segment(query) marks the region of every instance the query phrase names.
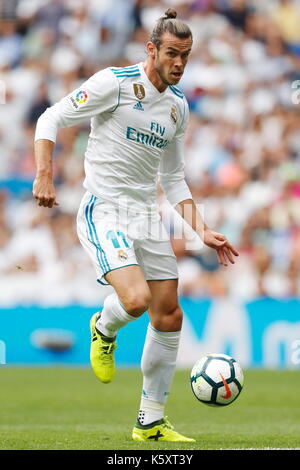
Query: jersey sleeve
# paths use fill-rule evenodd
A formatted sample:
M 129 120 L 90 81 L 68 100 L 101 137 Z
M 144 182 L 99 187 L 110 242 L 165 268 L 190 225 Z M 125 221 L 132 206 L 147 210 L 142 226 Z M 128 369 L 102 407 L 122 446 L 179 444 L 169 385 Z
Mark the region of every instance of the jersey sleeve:
M 159 182 L 170 204 L 174 206 L 180 202 L 187 199 L 192 199 L 192 196 L 188 186 L 185 180 L 184 167 L 185 166 L 184 159 L 184 135 L 187 127 L 189 114 L 187 100 L 184 99 L 183 113 L 182 122 L 173 139 L 162 155 L 158 174 Z
M 46 139 L 55 142 L 58 128 L 72 126 L 84 121 L 98 114 L 106 112 L 113 111 L 117 105 L 119 96 L 119 85 L 117 77 L 107 68 L 96 73 L 92 76 L 78 88 L 49 108 L 39 117 L 36 128 L 35 137 L 35 141 L 42 139 Z

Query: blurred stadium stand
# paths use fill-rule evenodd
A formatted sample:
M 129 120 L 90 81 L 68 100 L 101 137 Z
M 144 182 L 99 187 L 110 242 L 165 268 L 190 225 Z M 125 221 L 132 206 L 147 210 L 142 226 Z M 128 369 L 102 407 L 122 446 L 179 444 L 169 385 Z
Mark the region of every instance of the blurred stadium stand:
M 5 103 L 0 105 L 0 260 L 0 325 L 10 308 L 20 305 L 50 307 L 77 305 L 94 306 L 100 304 L 111 288 L 97 285 L 93 269 L 78 241 L 75 229 L 75 217 L 82 194 L 83 160 L 90 123 L 59 131 L 54 159 L 55 180 L 60 207 L 52 210 L 38 208 L 30 193 L 35 173 L 33 143 L 36 120 L 45 109 L 75 88 L 94 72 L 109 65 L 120 66 L 132 64 L 145 59 L 145 43 L 156 19 L 171 5 L 177 9 L 179 17 L 189 23 L 194 35 L 193 51 L 180 86 L 188 99 L 191 112 L 186 141 L 186 177 L 196 201 L 204 206 L 204 213 L 207 224 L 224 233 L 240 251 L 240 257 L 235 265 L 225 269 L 219 267 L 214 253 L 207 248 L 187 250 L 184 241 L 173 239 L 173 246 L 178 259 L 180 278 L 179 292 L 181 296 L 199 300 L 199 318 L 203 299 L 212 299 L 217 303 L 222 302 L 234 331 L 235 319 L 230 317 L 229 300 L 242 306 L 274 298 L 282 316 L 274 319 L 295 323 L 294 336 L 287 333 L 290 343 L 300 337 L 299 327 L 300 315 L 292 308 L 291 318 L 288 302 L 297 304 L 300 293 L 300 135 L 299 103 L 292 99 L 293 92 L 292 84 L 300 80 L 300 0 L 248 0 L 54 0 L 0 0 L 0 82 L 5 89 Z M 271 300 L 266 306 L 268 311 L 273 305 Z M 158 193 L 164 208 L 163 194 Z M 258 363 L 250 359 L 247 364 Z

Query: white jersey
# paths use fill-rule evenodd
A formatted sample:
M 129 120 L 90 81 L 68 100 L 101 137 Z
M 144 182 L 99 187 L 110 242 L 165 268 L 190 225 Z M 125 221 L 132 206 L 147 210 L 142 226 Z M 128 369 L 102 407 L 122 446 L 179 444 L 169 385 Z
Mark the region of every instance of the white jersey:
M 155 205 L 157 176 L 170 204 L 175 205 L 181 201 L 192 197 L 184 178 L 183 139 L 188 120 L 188 105 L 182 92 L 174 86 L 168 86 L 164 92 L 160 93 L 147 77 L 142 62 L 133 66 L 122 68 L 107 68 L 96 73 L 79 88 L 45 111 L 38 120 L 35 139 L 47 139 L 55 142 L 58 128 L 75 125 L 91 117 L 91 130 L 85 155 L 85 176 L 84 187 L 98 198 L 118 203 L 123 200 L 134 210 L 140 211 L 151 205 Z

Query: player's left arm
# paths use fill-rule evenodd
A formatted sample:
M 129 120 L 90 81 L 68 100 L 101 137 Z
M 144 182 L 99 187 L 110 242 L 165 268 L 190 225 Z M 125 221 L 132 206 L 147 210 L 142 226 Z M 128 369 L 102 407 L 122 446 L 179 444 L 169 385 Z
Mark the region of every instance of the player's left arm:
M 228 261 L 233 264 L 235 264 L 234 257 L 239 255 L 238 251 L 236 250 L 223 234 L 214 231 L 206 225 L 193 199 L 186 199 L 178 203 L 175 208 L 185 220 L 200 237 L 205 244 L 206 245 L 216 250 L 219 264 L 226 266 L 228 265 Z
M 184 99 L 184 110 L 181 124 L 172 141 L 165 150 L 162 156 L 158 173 L 159 181 L 166 196 L 171 205 L 178 211 L 183 218 L 193 229 L 200 237 L 206 245 L 216 250 L 218 260 L 221 265 L 227 266 L 227 262 L 234 264 L 234 256 L 238 256 L 238 252 L 230 243 L 224 235 L 214 231 L 207 226 L 204 221 L 201 214 L 197 208 L 185 179 L 184 168 L 184 136 L 188 120 L 188 105 Z

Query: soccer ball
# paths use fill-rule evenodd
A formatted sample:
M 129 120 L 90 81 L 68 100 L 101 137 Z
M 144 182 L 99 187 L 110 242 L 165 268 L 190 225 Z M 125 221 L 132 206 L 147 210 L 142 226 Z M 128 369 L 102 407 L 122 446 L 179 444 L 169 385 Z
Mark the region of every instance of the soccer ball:
M 244 379 L 242 368 L 232 357 L 224 354 L 207 354 L 196 362 L 192 369 L 190 379 L 192 390 L 197 399 L 203 403 L 213 406 L 226 406 L 233 402 L 238 396 L 242 390 Z

